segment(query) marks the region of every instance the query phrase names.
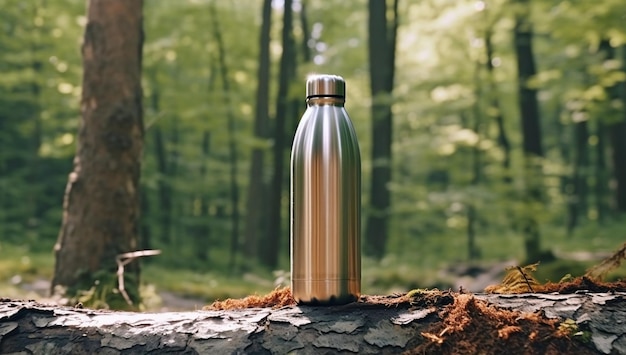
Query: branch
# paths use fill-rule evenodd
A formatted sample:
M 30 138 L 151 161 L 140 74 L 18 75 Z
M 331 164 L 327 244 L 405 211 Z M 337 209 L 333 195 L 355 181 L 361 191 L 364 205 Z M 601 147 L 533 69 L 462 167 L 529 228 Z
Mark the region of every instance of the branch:
M 128 305 L 134 305 L 127 293 L 125 289 L 124 276 L 124 267 L 138 257 L 158 255 L 162 252 L 159 250 L 143 250 L 139 251 L 125 253 L 117 255 L 116 260 L 118 267 L 117 273 L 118 279 L 118 289 L 126 301 Z

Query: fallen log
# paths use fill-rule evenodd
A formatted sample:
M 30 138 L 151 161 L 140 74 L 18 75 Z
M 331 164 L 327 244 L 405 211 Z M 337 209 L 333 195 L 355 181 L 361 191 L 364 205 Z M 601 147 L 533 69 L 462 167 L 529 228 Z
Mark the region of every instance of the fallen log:
M 32 301 L 0 300 L 0 353 L 33 354 L 141 354 L 179 353 L 190 354 L 285 353 L 295 352 L 301 354 L 342 353 L 377 354 L 405 352 L 430 342 L 445 341 L 446 333 L 429 335 L 432 325 L 441 320 L 443 305 L 432 304 L 371 302 L 365 297 L 359 302 L 341 306 L 320 307 L 290 306 L 279 308 L 255 308 L 228 310 L 155 313 L 138 313 L 85 309 L 42 304 Z M 546 317 L 569 322 L 573 327 L 572 337 L 580 336 L 580 340 L 573 340 L 592 353 L 626 353 L 626 293 L 582 293 L 573 294 L 540 294 L 532 293 L 512 295 L 477 294 L 472 297 L 487 304 L 528 313 L 539 312 Z M 514 333 L 528 337 L 515 327 L 503 327 L 509 330 L 497 334 L 504 342 Z M 533 353 L 533 348 L 511 348 L 510 353 Z M 391 298 L 400 296 L 377 296 Z

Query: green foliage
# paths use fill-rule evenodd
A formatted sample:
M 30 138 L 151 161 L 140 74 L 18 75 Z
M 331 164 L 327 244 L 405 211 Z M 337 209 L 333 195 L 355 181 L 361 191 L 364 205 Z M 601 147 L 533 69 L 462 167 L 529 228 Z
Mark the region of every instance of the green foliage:
M 581 330 L 578 325 L 576 321 L 568 318 L 559 324 L 558 329 L 559 332 L 567 335 L 567 336 L 586 344 L 592 341 L 592 337 L 591 331 L 587 330 Z
M 521 219 L 532 218 L 540 222 L 543 249 L 570 252 L 585 250 L 610 251 L 620 242 L 623 224 L 611 206 L 610 163 L 599 172 L 600 156 L 609 159 L 608 143 L 599 127 L 624 120 L 624 103 L 611 99 L 611 90 L 625 81 L 624 64 L 606 56 L 603 42 L 618 54 L 626 50 L 625 1 L 530 1 L 538 73 L 528 84 L 539 91 L 545 157 L 539 161 L 543 173 L 536 177 L 542 191 L 541 203 L 528 204 L 525 200 L 526 168 L 522 157 L 514 50 L 511 36 L 516 8 L 507 0 L 473 1 L 400 1 L 396 85 L 390 98 L 394 111 L 392 203 L 389 254 L 382 261 L 364 260 L 364 289 L 370 293 L 397 288 L 450 286 L 453 281 L 432 271 L 468 259 L 468 228 L 474 228 L 476 247 L 483 262 L 524 258 Z M 242 3 L 203 0 L 157 1 L 144 3 L 143 71 L 145 144 L 142 166 L 142 248 L 163 249 L 162 257 L 144 261 L 144 275 L 158 286 L 212 299 L 272 289 L 263 283 L 239 281 L 251 273 L 269 281 L 272 271 L 240 256 L 236 270 L 228 270 L 232 210 L 228 196 L 228 155 L 226 113 L 234 111 L 240 160 L 238 181 L 244 202 L 252 149 L 260 147 L 268 154 L 274 141 L 253 137 L 261 0 Z M 80 114 L 81 71 L 80 44 L 85 22 L 85 1 L 22 1 L 0 0 L 0 167 L 0 240 L 28 246 L 28 252 L 49 252 L 60 227 L 63 194 L 72 163 Z M 368 214 L 370 157 L 369 79 L 367 75 L 366 0 L 353 2 L 308 0 L 306 4 L 308 28 L 303 28 L 296 10 L 295 37 L 300 59 L 306 32 L 313 60 L 300 65 L 288 97 L 302 101 L 305 75 L 311 72 L 339 73 L 347 79 L 347 106 L 360 140 L 363 163 L 363 214 Z M 588 189 L 577 213 L 581 222 L 569 237 L 565 233 L 574 167 L 574 126 L 580 122 L 589 122 L 588 164 L 578 170 Z M 215 4 L 225 46 L 232 95 L 226 100 L 220 77 L 209 6 Z M 275 109 L 282 9 L 275 1 L 272 14 L 270 117 Z M 114 282 L 101 275 L 83 284 L 88 300 L 116 298 Z M 549 264 L 542 260 L 537 279 L 557 279 L 571 268 L 587 268 L 589 264 L 564 261 Z M 505 151 L 499 140 L 495 119 L 500 113 L 511 144 L 511 167 L 504 168 Z M 289 269 L 287 226 L 280 238 L 281 269 Z M 487 37 L 493 47 L 491 73 L 487 68 Z M 29 274 L 12 268 L 0 268 L 1 279 L 11 278 L 2 272 Z M 287 127 L 294 127 L 300 115 L 295 112 Z M 273 163 L 266 153 L 267 173 Z M 605 193 L 596 192 L 597 185 L 606 187 Z M 287 221 L 287 198 L 282 212 Z M 257 177 L 268 183 L 270 175 Z M 606 148 L 597 154 L 600 143 Z
M 140 309 L 140 295 L 132 292 L 138 290 L 136 277 L 128 273 L 124 274 L 125 289 L 128 293 L 129 297 L 133 303 L 132 305 L 128 304 L 120 292 L 119 288 L 117 275 L 113 272 L 106 270 L 101 270 L 94 273 L 83 273 L 83 276 L 77 284 L 66 292 L 66 296 L 69 296 L 69 304 L 77 304 L 79 303 L 88 308 L 101 309 L 136 310 Z

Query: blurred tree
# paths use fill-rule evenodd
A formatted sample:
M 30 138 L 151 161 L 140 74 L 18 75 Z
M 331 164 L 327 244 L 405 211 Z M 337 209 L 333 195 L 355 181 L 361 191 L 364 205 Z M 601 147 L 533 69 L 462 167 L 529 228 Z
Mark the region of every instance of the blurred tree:
M 35 1 L 24 3 L 1 1 L 0 28 L 0 234 L 3 240 L 31 244 L 38 247 L 49 248 L 58 232 L 57 222 L 60 217 L 59 197 L 63 190 L 65 175 L 71 164 L 69 148 L 74 138 L 72 124 L 68 124 L 67 118 L 74 115 L 76 105 L 68 102 L 73 98 L 73 86 L 69 83 L 78 76 L 73 56 L 73 41 L 79 33 L 79 27 L 63 22 L 57 15 L 60 8 L 59 4 L 45 1 Z M 69 1 L 64 9 L 66 17 L 78 10 L 75 1 Z
M 573 166 L 571 180 L 571 191 L 568 200 L 568 217 L 567 230 L 568 236 L 572 234 L 575 228 L 579 223 L 579 216 L 586 215 L 587 207 L 587 192 L 588 188 L 586 175 L 588 160 L 588 140 L 589 136 L 588 125 L 588 120 L 586 119 L 574 123 L 573 127 L 574 133 L 574 140 L 573 144 L 574 148 L 574 153 Z
M 609 95 L 613 107 L 622 109 L 615 110 L 615 117 L 609 128 L 614 176 L 616 186 L 615 203 L 616 207 L 619 212 L 626 212 L 626 113 L 626 79 L 622 78 L 622 80 L 611 87 Z M 609 58 L 620 64 L 618 69 L 623 73 L 626 72 L 626 45 L 621 45 L 620 48 L 615 49 L 610 46 L 607 50 L 609 54 Z
M 290 106 L 289 87 L 295 76 L 296 63 L 295 46 L 295 41 L 293 37 L 293 13 L 291 0 L 285 0 L 283 8 L 282 51 L 279 70 L 278 89 L 276 100 L 276 111 L 274 123 L 274 131 L 273 154 L 274 162 L 272 175 L 271 194 L 269 201 L 268 233 L 265 240 L 261 245 L 259 258 L 263 265 L 273 269 L 277 266 L 282 232 L 282 226 L 283 198 L 285 175 L 284 162 L 285 164 L 286 127 Z
M 90 279 L 94 272 L 103 271 L 116 273 L 116 256 L 121 253 L 132 251 L 137 247 L 139 220 L 139 193 L 140 159 L 143 143 L 141 64 L 143 38 L 142 23 L 142 0 L 91 0 L 88 5 L 87 22 L 82 50 L 84 65 L 82 112 L 74 170 L 69 176 L 65 197 L 63 223 L 55 249 L 56 261 L 52 289 L 56 286 L 76 287 L 83 275 Z M 130 294 L 137 294 L 138 282 L 127 284 Z M 130 274 L 138 278 L 139 270 L 135 264 L 127 268 Z
M 163 245 L 171 244 L 170 238 L 172 215 L 172 189 L 170 179 L 175 177 L 175 162 L 173 162 L 169 159 L 166 149 L 166 141 L 161 127 L 157 125 L 152 129 L 154 153 L 156 161 L 157 172 L 159 176 L 158 183 L 158 208 L 156 214 L 160 217 L 156 220 L 159 226 L 158 231 L 158 236 Z M 149 97 L 149 109 L 154 112 L 160 112 L 161 89 L 155 69 L 148 71 L 150 80 L 152 87 Z M 174 128 L 173 136 L 177 137 L 177 132 Z
M 604 122 L 601 120 L 596 120 L 595 136 L 597 137 L 597 143 L 595 146 L 595 154 L 594 175 L 595 181 L 594 185 L 595 199 L 595 206 L 597 213 L 598 222 L 602 223 L 603 222 L 608 209 L 607 198 L 608 182 L 608 178 L 606 160 L 606 131 Z
M 146 131 L 141 171 L 142 247 L 161 248 L 165 253 L 149 261 L 165 266 L 215 272 L 227 272 L 235 244 L 238 271 L 255 271 L 266 248 L 277 255 L 276 268 L 286 268 L 286 190 L 289 143 L 302 108 L 303 79 L 310 72 L 338 73 L 347 79 L 349 110 L 359 137 L 363 153 L 364 246 L 394 262 L 404 256 L 426 262 L 431 255 L 459 260 L 482 252 L 481 258 L 523 257 L 522 227 L 529 215 L 541 228 L 546 248 L 561 237 L 561 228 L 571 222 L 572 241 L 601 219 L 610 229 L 622 195 L 621 168 L 624 72 L 622 54 L 626 33 L 623 21 L 624 0 L 584 1 L 441 0 L 399 1 L 400 25 L 398 29 L 394 68 L 387 63 L 368 67 L 368 42 L 392 34 L 394 1 L 377 1 L 376 22 L 386 13 L 386 27 L 368 39 L 368 0 L 292 1 L 292 50 L 281 44 L 281 21 L 269 21 L 283 16 L 283 1 L 239 2 L 196 0 L 144 2 L 146 40 L 142 57 Z M 0 0 L 0 143 L 0 240 L 48 250 L 54 242 L 62 214 L 61 198 L 75 150 L 82 68 L 77 47 L 86 22 L 83 0 L 38 0 L 27 2 Z M 518 9 L 531 6 L 526 18 L 532 25 L 532 54 L 536 67 L 522 86 L 535 94 L 541 139 L 526 134 L 517 118 L 527 119 L 532 103 L 522 115 L 518 92 L 517 55 L 514 34 Z M 381 120 L 374 121 L 372 112 L 393 104 L 390 160 L 374 153 L 388 134 Z M 241 239 L 234 243 L 232 181 L 238 182 L 246 210 Z M 523 155 L 533 139 L 541 148 L 541 171 L 525 170 Z M 393 69 L 393 95 L 382 91 L 373 97 L 371 85 Z M 220 74 L 219 46 L 212 31 L 218 20 L 226 59 L 228 83 Z M 281 49 L 291 52 L 291 78 L 281 88 Z M 233 180 L 230 144 L 233 137 L 228 117 L 235 118 L 238 169 Z M 512 246 L 497 248 L 482 244 L 496 236 Z M 531 202 L 525 186 L 541 191 L 541 199 Z M 386 225 L 379 234 L 371 224 L 386 217 Z M 282 199 L 269 200 L 279 180 Z M 280 121 L 273 119 L 280 109 L 285 118 L 281 136 Z M 373 54 L 380 58 L 387 56 L 379 45 Z M 275 175 L 275 161 L 282 164 L 282 175 Z M 385 194 L 389 205 L 373 204 Z M 286 96 L 287 104 L 276 102 L 279 92 Z M 265 124 L 265 134 L 254 127 Z M 272 225 L 272 236 L 262 235 Z M 373 191 L 374 179 L 381 190 Z
M 243 252 L 247 259 L 256 258 L 257 249 L 260 241 L 266 240 L 265 232 L 267 231 L 267 211 L 264 207 L 264 203 L 267 199 L 267 185 L 264 168 L 265 154 L 264 143 L 268 139 L 269 121 L 269 95 L 270 73 L 270 39 L 271 17 L 271 0 L 264 0 L 262 8 L 262 20 L 259 43 L 255 115 L 254 122 L 254 138 L 258 143 L 253 147 L 250 162 L 248 190 L 246 210 L 245 235 L 244 233 L 245 244 Z
M 516 0 L 518 11 L 515 18 L 514 39 L 518 74 L 519 106 L 522 129 L 523 147 L 525 166 L 524 173 L 526 207 L 520 222 L 525 238 L 525 245 L 526 259 L 534 261 L 541 259 L 540 234 L 539 224 L 533 210 L 534 206 L 542 201 L 541 175 L 542 171 L 541 166 L 543 154 L 538 101 L 537 100 L 537 90 L 529 85 L 529 80 L 537 74 L 532 42 L 534 37 L 530 20 L 530 11 L 529 0 Z
M 226 114 L 228 138 L 229 183 L 229 192 L 231 212 L 230 248 L 229 267 L 231 271 L 235 271 L 237 255 L 240 247 L 239 242 L 239 185 L 237 180 L 239 159 L 236 140 L 236 126 L 235 115 L 232 109 L 231 95 L 233 95 L 230 85 L 229 70 L 226 58 L 224 42 L 222 36 L 222 30 L 217 15 L 214 3 L 211 3 L 210 9 L 211 17 L 213 24 L 213 35 L 217 45 L 219 69 L 222 82 L 222 86 L 224 97 L 224 104 L 226 107 Z
M 488 95 L 489 99 L 489 105 L 487 114 L 494 117 L 497 127 L 497 141 L 503 152 L 503 157 L 502 162 L 504 170 L 504 182 L 511 182 L 511 173 L 510 169 L 511 165 L 511 145 L 504 121 L 504 117 L 499 99 L 496 81 L 494 73 L 494 50 L 492 41 L 493 35 L 493 28 L 494 24 L 490 23 L 485 32 L 485 50 L 486 58 L 485 63 L 488 73 L 488 79 L 489 91 Z
M 387 1 L 375 0 L 370 0 L 368 10 L 369 15 L 368 30 L 370 88 L 372 96 L 371 112 L 372 126 L 372 147 L 371 156 L 372 162 L 370 200 L 370 207 L 367 219 L 365 242 L 365 252 L 369 255 L 379 259 L 385 255 L 389 230 L 388 225 L 391 206 L 391 194 L 389 188 L 391 180 L 392 111 L 392 93 L 394 84 L 396 39 L 399 21 L 398 16 L 398 0 L 393 0 L 392 10 L 388 11 Z

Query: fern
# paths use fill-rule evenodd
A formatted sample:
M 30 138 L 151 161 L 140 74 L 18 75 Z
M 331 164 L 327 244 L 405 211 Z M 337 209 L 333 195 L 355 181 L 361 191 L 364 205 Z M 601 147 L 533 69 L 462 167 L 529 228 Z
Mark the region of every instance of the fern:
M 539 286 L 539 282 L 533 277 L 532 273 L 536 271 L 539 264 L 539 262 L 522 267 L 518 266 L 512 266 L 505 269 L 506 273 L 501 284 L 489 286 L 485 288 L 485 292 L 490 293 L 500 293 L 507 294 L 531 292 L 535 292 L 535 288 Z
M 605 259 L 599 264 L 592 267 L 585 273 L 585 276 L 591 279 L 596 280 L 603 280 L 609 272 L 619 267 L 624 259 L 626 259 L 626 243 L 624 243 L 621 248 L 617 250 L 614 254 L 609 257 Z

